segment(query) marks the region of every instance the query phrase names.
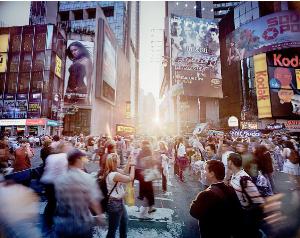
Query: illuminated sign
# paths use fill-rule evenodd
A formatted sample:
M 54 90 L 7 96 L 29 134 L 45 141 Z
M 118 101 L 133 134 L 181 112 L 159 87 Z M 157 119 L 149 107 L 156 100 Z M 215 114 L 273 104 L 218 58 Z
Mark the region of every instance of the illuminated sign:
M 135 129 L 134 127 L 125 125 L 121 125 L 117 124 L 116 127 L 116 134 L 121 135 L 131 135 L 135 133 Z
M 7 53 L 0 53 L 0 73 L 6 72 L 7 66 Z
M 227 61 L 229 65 L 233 62 L 236 62 L 254 55 L 279 49 L 285 48 L 300 47 L 300 14 L 296 11 L 280 11 L 257 19 L 247 24 L 245 24 L 240 27 L 227 36 L 226 41 L 227 51 L 228 49 Z M 284 62 L 280 60 L 280 64 L 289 62 L 285 58 Z
M 62 74 L 61 76 L 62 65 L 62 61 L 56 54 L 56 58 L 55 71 L 55 75 L 60 78 L 61 78 Z
M 300 17 L 298 14 L 284 13 L 283 15 L 275 16 L 266 20 L 268 27 L 263 33 L 262 37 L 266 40 L 273 40 L 277 38 L 280 34 L 283 34 L 289 32 L 300 32 L 300 26 L 299 21 L 300 23 Z
M 2 34 L 4 35 L 0 35 L 0 52 L 8 52 L 8 48 L 9 36 L 8 34 Z
M 258 118 L 265 118 L 272 117 L 271 108 L 270 96 L 269 85 L 267 69 L 266 54 L 262 54 L 254 56 L 254 64 L 255 78 L 256 88 L 257 100 L 258 114 Z
M 297 55 L 294 57 L 290 59 L 287 57 L 282 57 L 282 55 L 280 54 L 276 55 L 278 54 L 273 54 L 273 60 L 274 66 L 280 66 L 291 67 L 289 66 L 296 68 L 300 66 L 299 63 L 299 57 Z

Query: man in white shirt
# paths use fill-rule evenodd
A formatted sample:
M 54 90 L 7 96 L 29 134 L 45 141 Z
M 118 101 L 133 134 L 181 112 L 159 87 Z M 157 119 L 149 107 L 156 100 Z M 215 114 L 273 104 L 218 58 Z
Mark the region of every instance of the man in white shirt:
M 259 233 L 260 224 L 262 217 L 262 210 L 261 206 L 264 202 L 264 200 L 260 194 L 256 186 L 252 181 L 250 176 L 242 169 L 242 158 L 240 154 L 235 153 L 231 153 L 228 158 L 228 168 L 233 172 L 231 179 L 230 184 L 234 189 L 236 193 L 244 212 L 245 237 L 253 238 L 260 237 L 260 231 Z

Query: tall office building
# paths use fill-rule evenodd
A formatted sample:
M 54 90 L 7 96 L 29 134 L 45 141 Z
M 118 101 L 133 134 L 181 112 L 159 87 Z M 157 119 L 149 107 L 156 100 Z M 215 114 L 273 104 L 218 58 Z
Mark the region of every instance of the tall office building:
M 1 60 L 0 67 L 0 118 L 5 120 L 0 120 L 1 130 L 11 130 L 13 134 L 40 134 L 50 132 L 49 126 L 58 126 L 58 113 L 60 105 L 59 96 L 62 93 L 63 85 L 65 58 L 65 34 L 53 25 L 39 25 L 33 26 L 27 25 L 24 26 L 0 28 L 0 56 Z
M 66 30 L 69 44 L 73 41 L 93 42 L 94 61 L 98 61 L 100 48 L 99 43 L 99 25 L 99 18 L 102 14 L 106 23 L 109 27 L 116 41 L 116 46 L 113 47 L 116 54 L 116 69 L 110 69 L 110 71 L 116 70 L 117 77 L 110 84 L 114 84 L 113 89 L 104 84 L 102 88 L 107 94 L 109 91 L 110 100 L 99 100 L 99 95 L 90 101 L 89 105 L 85 105 L 79 102 L 74 103 L 78 106 L 78 112 L 74 115 L 67 115 L 65 119 L 65 134 L 73 133 L 75 127 L 81 128 L 85 128 L 85 133 L 88 134 L 92 131 L 98 133 L 103 133 L 114 134 L 114 128 L 116 124 L 122 124 L 133 125 L 135 121 L 138 101 L 138 76 L 139 66 L 138 68 L 139 45 L 139 2 L 124 2 L 100 1 L 98 2 L 59 2 L 58 15 L 58 25 Z M 92 87 L 93 92 L 101 86 L 96 84 L 99 77 L 96 71 L 92 79 L 93 84 Z M 85 125 L 79 125 L 82 117 L 85 118 Z M 69 107 L 68 102 L 65 107 Z M 123 53 L 125 57 L 121 56 Z

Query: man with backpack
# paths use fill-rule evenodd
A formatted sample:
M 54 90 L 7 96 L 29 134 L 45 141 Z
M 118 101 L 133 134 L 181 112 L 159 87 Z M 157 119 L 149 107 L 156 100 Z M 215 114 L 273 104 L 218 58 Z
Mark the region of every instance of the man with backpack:
M 240 154 L 235 153 L 231 153 L 228 158 L 228 168 L 233 172 L 231 179 L 230 184 L 234 189 L 242 207 L 244 224 L 244 237 L 255 238 L 261 237 L 259 229 L 263 218 L 263 210 L 262 205 L 264 204 L 264 200 L 258 190 L 256 186 L 252 181 L 250 176 L 243 170 L 242 165 L 242 158 Z
M 220 161 L 214 160 L 206 161 L 204 175 L 207 182 L 210 186 L 205 190 L 200 192 L 191 204 L 190 211 L 191 216 L 192 216 L 198 220 L 201 238 L 214 238 L 218 237 L 227 238 L 246 237 L 241 234 L 241 226 L 240 220 L 241 214 L 241 206 L 233 188 L 230 187 L 224 184 L 225 170 L 223 163 Z

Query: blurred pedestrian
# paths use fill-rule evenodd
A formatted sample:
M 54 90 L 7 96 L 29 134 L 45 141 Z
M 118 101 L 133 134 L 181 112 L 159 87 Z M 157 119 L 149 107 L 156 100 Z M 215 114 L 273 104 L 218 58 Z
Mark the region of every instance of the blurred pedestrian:
M 92 238 L 92 227 L 97 224 L 103 224 L 104 221 L 101 215 L 102 213 L 100 205 L 100 201 L 103 197 L 96 181 L 92 176 L 83 171 L 84 164 L 87 160 L 86 154 L 77 149 L 73 149 L 67 153 L 68 166 L 68 170 L 56 179 L 55 184 L 55 188 L 57 203 L 57 207 L 54 222 L 56 235 L 60 238 Z M 95 216 L 92 216 L 91 209 L 92 211 Z
M 45 189 L 47 201 L 47 204 L 45 208 L 44 212 L 45 230 L 51 230 L 53 223 L 53 218 L 56 208 L 55 185 L 56 180 L 64 173 L 67 171 L 68 164 L 67 157 L 67 152 L 71 150 L 71 144 L 64 142 L 60 142 L 53 151 L 52 154 L 47 157 L 43 175 L 42 176 L 40 181 L 45 185 Z

